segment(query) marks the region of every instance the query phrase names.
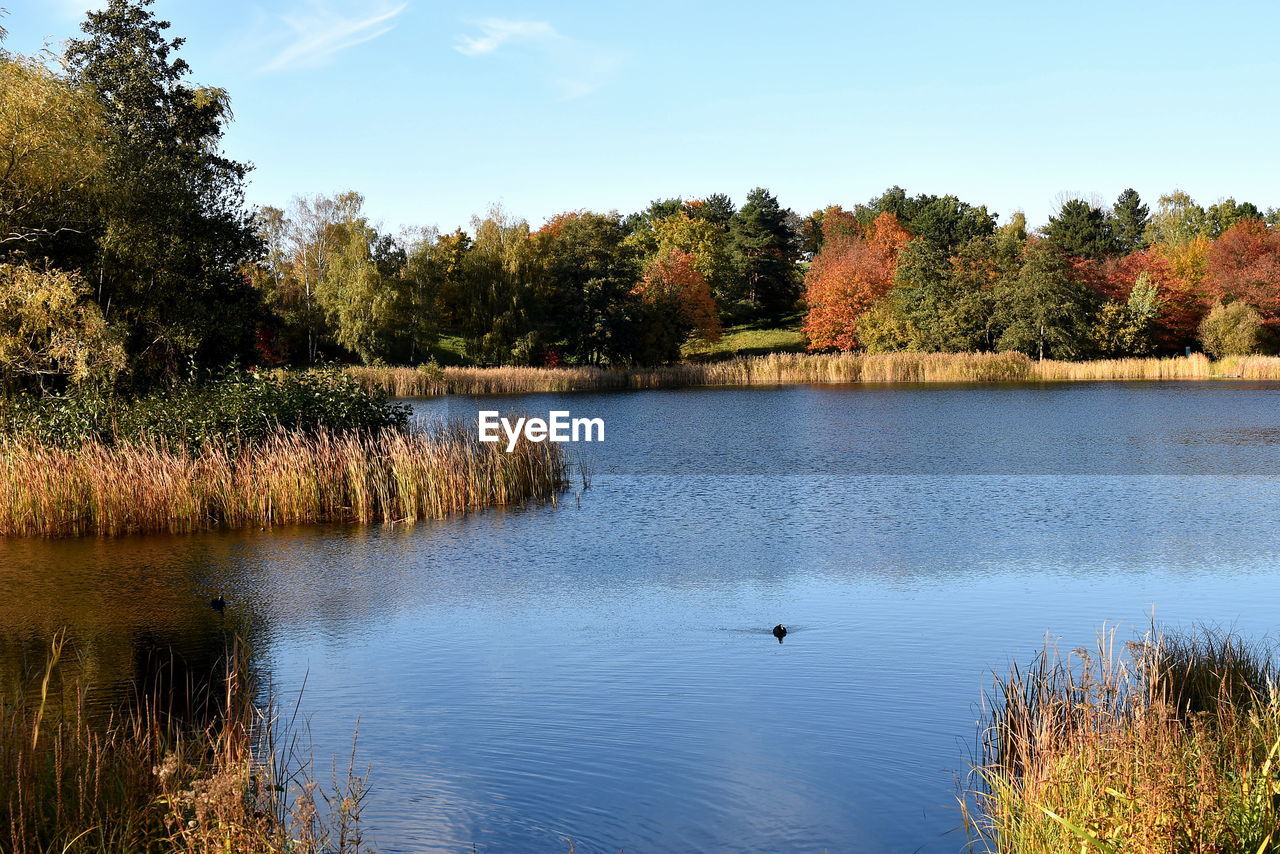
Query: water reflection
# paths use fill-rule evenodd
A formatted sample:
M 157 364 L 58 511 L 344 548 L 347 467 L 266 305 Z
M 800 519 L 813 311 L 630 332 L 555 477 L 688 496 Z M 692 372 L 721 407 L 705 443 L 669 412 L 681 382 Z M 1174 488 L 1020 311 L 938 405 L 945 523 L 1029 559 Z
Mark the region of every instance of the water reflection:
M 565 408 L 607 418 L 610 441 L 593 449 L 598 476 L 579 502 L 494 511 L 418 526 L 340 526 L 58 542 L 0 541 L 0 666 L 7 679 L 43 668 L 51 633 L 67 625 L 79 651 L 76 665 L 106 696 L 137 679 L 184 678 L 163 650 L 197 670 L 235 634 L 246 638 L 262 678 L 278 696 L 292 697 L 306 683 L 303 705 L 322 771 L 330 754 L 346 754 L 357 720 L 374 787 L 366 819 L 382 851 L 562 851 L 570 838 L 579 851 L 960 851 L 953 794 L 972 743 L 976 701 L 990 671 L 1039 646 L 1047 629 L 1071 645 L 1086 643 L 1103 620 L 1142 625 L 1153 607 L 1169 622 L 1219 621 L 1263 635 L 1280 601 L 1275 579 L 1280 461 L 1271 443 L 1232 441 L 1231 431 L 1268 430 L 1277 399 L 1277 385 L 1152 385 L 1049 387 L 734 390 L 525 397 L 502 404 L 531 411 Z M 785 644 L 767 627 L 786 624 Z

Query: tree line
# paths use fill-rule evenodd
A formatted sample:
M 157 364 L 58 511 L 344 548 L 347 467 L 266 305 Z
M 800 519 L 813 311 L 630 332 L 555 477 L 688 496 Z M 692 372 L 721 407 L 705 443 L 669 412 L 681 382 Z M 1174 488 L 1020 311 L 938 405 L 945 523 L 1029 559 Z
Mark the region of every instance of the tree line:
M 995 212 L 952 196 L 910 195 L 897 186 L 864 203 L 797 215 L 765 188 L 753 189 L 738 206 L 728 195 L 662 199 L 635 213 L 569 211 L 534 227 L 496 207 L 453 233 L 425 227 L 389 234 L 368 218 L 358 192 L 300 198 L 285 206 L 250 209 L 243 198 L 248 165 L 227 157 L 220 143 L 232 110 L 225 90 L 191 84 L 182 44 L 150 10 L 152 0 L 113 0 L 89 16 L 62 56 L 0 53 L 0 366 L 6 388 L 63 388 L 74 383 L 151 385 L 231 362 L 304 365 L 343 360 L 414 364 L 431 360 L 444 333 L 459 339 L 466 357 L 480 364 L 651 364 L 673 361 L 690 338 L 714 342 L 726 326 L 802 324 L 812 350 L 1020 351 L 1044 359 L 1172 353 L 1193 345 L 1221 354 L 1268 348 L 1280 323 L 1280 233 L 1277 213 L 1229 199 L 1204 208 L 1181 191 L 1161 196 L 1152 211 L 1132 189 L 1110 204 L 1070 197 L 1037 232 L 1017 213 L 1001 225 Z

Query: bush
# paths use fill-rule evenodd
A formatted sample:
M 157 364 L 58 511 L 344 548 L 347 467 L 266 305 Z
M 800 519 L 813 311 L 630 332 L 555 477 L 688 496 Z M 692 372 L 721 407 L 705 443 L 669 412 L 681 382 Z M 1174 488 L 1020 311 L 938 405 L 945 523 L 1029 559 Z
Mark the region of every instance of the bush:
M 1236 302 L 1225 304 L 1218 302 L 1201 322 L 1199 328 L 1199 337 L 1204 351 L 1215 358 L 1250 355 L 1258 352 L 1261 346 L 1263 332 L 1262 319 L 1256 309 L 1244 302 Z
M 281 429 L 309 431 L 324 429 L 333 431 L 398 429 L 408 424 L 409 407 L 389 402 L 385 393 L 365 388 L 354 378 L 334 369 L 301 373 L 280 372 L 270 375 L 251 373 L 231 374 L 216 380 L 183 384 L 158 393 L 131 398 L 100 393 L 42 397 L 19 395 L 0 401 L 0 434 L 31 437 L 58 446 L 73 447 L 90 438 L 106 444 L 153 440 L 196 448 L 211 442 L 255 442 Z

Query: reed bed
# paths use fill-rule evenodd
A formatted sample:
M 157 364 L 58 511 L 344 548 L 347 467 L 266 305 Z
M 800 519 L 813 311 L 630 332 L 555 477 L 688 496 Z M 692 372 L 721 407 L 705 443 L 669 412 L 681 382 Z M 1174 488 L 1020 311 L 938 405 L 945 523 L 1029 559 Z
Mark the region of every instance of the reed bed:
M 233 648 L 202 684 L 186 684 L 180 704 L 161 686 L 138 686 L 138 696 L 105 717 L 86 711 L 86 686 L 61 684 L 59 665 L 64 643 L 61 634 L 54 642 L 48 665 L 35 690 L 19 690 L 0 704 L 0 849 L 12 854 L 96 852 L 158 854 L 355 854 L 365 849 L 359 820 L 367 781 L 351 767 L 323 789 L 312 779 L 312 765 L 297 740 L 282 732 L 272 706 L 257 707 L 245 655 Z M 176 704 L 195 714 L 173 715 Z
M 57 447 L 26 437 L 0 438 L 0 536 L 115 535 L 142 532 L 188 532 L 211 528 L 326 522 L 410 522 L 441 517 L 475 508 L 554 497 L 567 480 L 567 459 L 558 444 L 521 441 L 510 454 L 497 443 L 480 443 L 475 432 L 454 424 L 437 430 L 331 431 L 282 431 L 252 444 L 207 443 L 195 449 L 155 442 L 109 445 L 91 439 L 74 448 Z
M 1124 854 L 1263 854 L 1280 851 L 1280 702 L 1270 650 L 1252 648 L 1230 634 L 1208 631 L 1171 638 L 1153 634 L 1118 651 L 1113 634 L 1101 638 L 1096 649 L 1062 654 L 1048 645 L 1029 669 L 1015 670 L 997 684 L 981 737 L 975 787 L 961 799 L 975 850 L 1007 854 L 1044 854 L 1066 852 Z
M 1187 357 L 1118 359 L 1079 362 L 1037 361 L 1019 353 L 849 353 L 815 354 L 780 353 L 704 363 L 687 363 L 649 368 L 614 368 L 446 367 L 442 368 L 352 367 L 347 371 L 367 388 L 397 397 L 422 397 L 455 394 L 473 395 L 687 387 L 847 383 L 922 383 L 1030 381 L 1195 380 L 1230 378 L 1280 381 L 1280 357 L 1230 357 L 1217 363 L 1198 353 Z

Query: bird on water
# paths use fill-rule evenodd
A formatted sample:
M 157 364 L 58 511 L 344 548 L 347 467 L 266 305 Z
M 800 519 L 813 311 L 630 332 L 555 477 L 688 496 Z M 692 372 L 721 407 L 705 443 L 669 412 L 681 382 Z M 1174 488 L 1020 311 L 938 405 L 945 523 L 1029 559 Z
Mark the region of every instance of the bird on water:
M 783 638 L 787 635 L 788 631 L 784 625 L 778 623 L 772 630 L 772 634 L 778 639 L 779 643 L 783 643 Z
M 217 612 L 221 613 L 225 612 L 226 602 L 221 593 L 219 593 L 217 597 L 211 600 L 210 607 Z

